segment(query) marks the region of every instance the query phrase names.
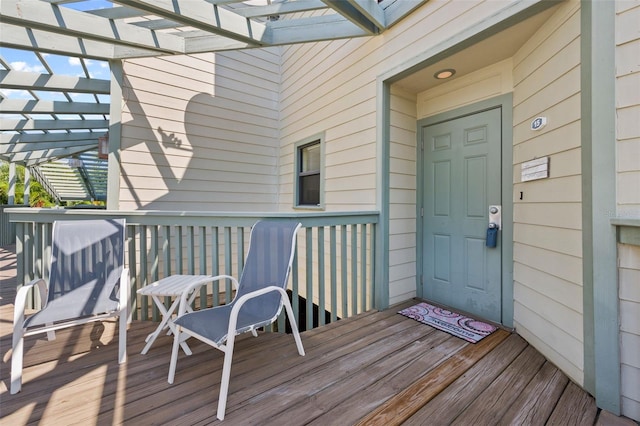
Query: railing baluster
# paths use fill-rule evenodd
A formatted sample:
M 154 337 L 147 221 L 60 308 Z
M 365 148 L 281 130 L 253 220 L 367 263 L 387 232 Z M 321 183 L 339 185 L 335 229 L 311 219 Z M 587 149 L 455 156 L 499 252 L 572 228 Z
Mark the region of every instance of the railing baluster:
M 158 231 L 158 226 L 149 226 L 150 239 L 150 243 L 151 247 L 150 250 L 151 270 L 150 272 L 151 276 L 150 283 L 157 281 L 159 278 L 159 266 Z M 160 313 L 155 303 L 152 303 L 152 321 L 160 321 L 161 317 Z M 167 305 L 167 301 L 165 298 L 165 305 Z
M 233 276 L 232 261 L 232 242 L 231 227 L 224 227 L 225 251 L 225 270 L 224 274 L 231 276 Z M 225 291 L 224 300 L 225 304 L 230 303 L 231 299 L 232 289 L 231 283 L 227 278 L 225 281 Z
M 163 231 L 163 272 L 165 278 L 171 275 L 171 227 L 166 225 L 162 227 Z M 170 297 L 165 297 L 164 301 L 165 305 L 170 304 L 171 302 Z
M 148 281 L 147 271 L 148 267 L 147 258 L 147 226 L 140 226 L 139 239 L 140 237 L 140 284 L 142 288 L 149 284 Z M 141 315 L 143 320 L 147 320 L 149 315 L 149 302 L 147 297 L 142 299 Z
M 306 324 L 305 330 L 313 329 L 313 228 L 309 226 L 306 230 L 306 242 L 305 240 L 306 251 Z
M 317 228 L 317 246 L 318 268 L 318 326 L 326 325 L 325 314 L 326 309 L 325 302 L 325 270 L 324 259 L 325 255 L 324 250 L 324 227 L 321 226 Z
M 349 317 L 348 306 L 348 280 L 347 282 L 348 273 L 347 264 L 348 266 L 347 249 L 347 226 L 342 224 L 341 229 L 341 281 L 342 303 L 342 317 L 344 318 Z
M 370 309 L 375 308 L 375 281 L 376 277 L 375 272 L 376 246 L 375 242 L 376 240 L 376 234 L 377 228 L 376 224 L 372 224 L 370 228 L 371 228 L 370 237 L 371 244 L 369 261 L 370 277 L 370 292 L 369 305 Z
M 206 226 L 200 226 L 198 234 L 199 248 L 199 274 L 203 275 L 207 275 L 207 267 L 206 244 Z M 203 309 L 207 307 L 207 286 L 202 286 L 200 290 L 200 309 Z
M 244 268 L 245 253 L 244 246 L 244 227 L 238 227 L 236 232 L 237 232 L 236 236 L 237 242 L 237 253 L 238 277 L 241 273 Z
M 193 226 L 187 226 L 187 274 L 191 275 L 195 275 L 195 231 Z
M 361 240 L 360 248 L 361 246 L 360 259 L 360 267 L 361 301 L 360 312 L 363 312 L 367 310 L 367 224 L 360 224 Z
M 183 229 L 181 225 L 175 227 L 176 233 L 176 256 L 175 260 L 176 266 L 176 274 L 183 274 Z
M 330 275 L 331 297 L 331 322 L 337 321 L 337 311 L 338 307 L 337 300 L 337 268 L 336 255 L 337 251 L 336 230 L 336 226 L 330 226 Z
M 357 306 L 358 297 L 357 262 L 357 225 L 353 224 L 351 227 L 351 272 L 352 308 L 352 314 L 355 315 L 358 313 Z
M 212 252 L 211 256 L 212 260 L 212 275 L 216 276 L 220 274 L 219 267 L 219 263 L 220 261 L 219 256 L 220 252 L 219 247 L 219 231 L 217 226 L 213 226 L 211 233 L 211 242 Z M 219 297 L 219 281 L 214 281 L 212 287 L 212 306 L 219 306 L 220 302 Z
M 135 225 L 126 225 L 127 235 L 128 259 L 128 264 L 130 283 L 131 288 L 130 299 L 132 301 L 131 312 L 131 317 L 136 320 L 139 319 L 137 290 L 139 286 L 139 282 L 137 272 L 137 265 L 136 256 L 137 248 L 136 244 Z

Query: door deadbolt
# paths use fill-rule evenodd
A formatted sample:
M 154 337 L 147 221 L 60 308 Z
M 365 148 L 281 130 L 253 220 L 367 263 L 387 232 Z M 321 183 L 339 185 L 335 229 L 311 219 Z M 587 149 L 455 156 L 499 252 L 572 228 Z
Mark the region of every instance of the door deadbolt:
M 489 207 L 489 222 L 490 226 L 492 224 L 499 229 L 502 229 L 501 212 L 501 205 L 492 205 L 490 206 Z

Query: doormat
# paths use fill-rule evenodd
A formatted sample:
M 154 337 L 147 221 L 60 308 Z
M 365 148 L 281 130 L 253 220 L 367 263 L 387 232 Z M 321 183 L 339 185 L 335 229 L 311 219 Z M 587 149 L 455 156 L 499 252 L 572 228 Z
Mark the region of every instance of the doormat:
M 422 302 L 397 312 L 402 315 L 441 330 L 472 343 L 476 343 L 496 330 L 497 327 L 451 311 Z

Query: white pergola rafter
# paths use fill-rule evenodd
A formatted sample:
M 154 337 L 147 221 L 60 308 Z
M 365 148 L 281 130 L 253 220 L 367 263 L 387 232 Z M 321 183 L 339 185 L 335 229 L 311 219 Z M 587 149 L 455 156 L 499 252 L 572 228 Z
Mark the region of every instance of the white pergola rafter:
M 65 0 L 3 0 L 0 4 L 0 46 L 48 52 L 58 51 L 85 57 L 109 59 L 208 52 L 219 50 L 238 49 L 367 36 L 379 34 L 428 0 L 264 0 L 260 1 L 226 0 L 111 0 L 115 7 L 97 10 L 79 11 L 67 7 Z M 318 22 L 309 18 L 325 18 Z M 47 38 L 49 33 L 55 40 Z
M 35 177 L 46 179 L 37 167 L 53 160 L 80 156 L 100 164 L 105 161 L 98 159 L 97 149 L 99 140 L 109 129 L 109 101 L 100 101 L 110 94 L 110 81 L 90 77 L 86 60 L 108 61 L 168 55 L 188 54 L 274 46 L 378 35 L 429 0 L 109 0 L 114 6 L 92 11 L 85 0 L 0 0 L 0 47 L 34 52 L 46 72 L 41 73 L 16 70 L 0 55 L 0 129 L 0 159 L 33 167 Z M 85 76 L 65 76 L 56 74 L 47 62 L 45 53 L 78 58 Z M 107 169 L 96 165 L 95 174 L 84 170 L 75 174 L 98 179 Z M 48 180 L 56 177 L 59 168 L 66 168 L 63 160 L 58 166 L 50 168 Z

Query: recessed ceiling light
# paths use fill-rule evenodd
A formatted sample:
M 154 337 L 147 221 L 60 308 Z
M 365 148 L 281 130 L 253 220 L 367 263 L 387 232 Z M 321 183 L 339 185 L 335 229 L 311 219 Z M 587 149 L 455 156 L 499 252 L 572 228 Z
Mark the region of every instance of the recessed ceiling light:
M 454 69 L 445 69 L 439 71 L 434 74 L 434 78 L 442 80 L 443 79 L 447 79 L 453 76 L 456 72 Z

